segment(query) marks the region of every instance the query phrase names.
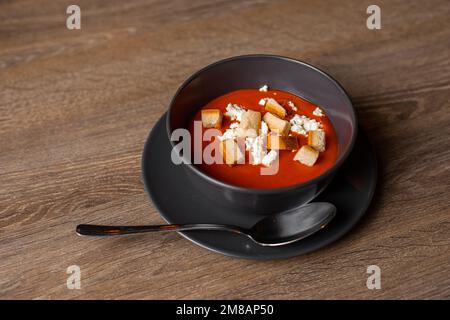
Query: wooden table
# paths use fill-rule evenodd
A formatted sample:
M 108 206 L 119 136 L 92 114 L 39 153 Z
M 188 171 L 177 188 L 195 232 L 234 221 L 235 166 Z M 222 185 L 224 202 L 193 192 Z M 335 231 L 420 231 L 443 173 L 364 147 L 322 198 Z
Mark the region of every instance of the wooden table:
M 382 30 L 369 30 L 366 26 L 368 1 L 143 1 L 75 1 L 81 7 L 81 30 L 67 30 L 66 23 L 68 1 L 21 0 L 0 2 L 0 298 L 67 299 L 135 299 L 204 298 L 219 299 L 450 298 L 450 176 L 449 172 L 450 150 L 449 136 L 450 120 L 450 6 L 448 1 L 376 1 L 381 8 Z M 140 156 L 148 132 L 163 113 L 176 89 L 192 72 L 218 59 L 248 53 L 275 53 L 305 60 L 331 73 L 347 89 L 355 104 L 361 124 L 376 146 L 381 168 L 379 185 L 373 204 L 365 218 L 343 239 L 319 251 L 287 260 L 262 262 L 235 259 L 209 252 L 189 242 L 177 234 L 145 235 L 122 238 L 79 238 L 73 230 L 77 223 L 136 224 L 162 223 L 162 219 L 148 199 L 140 179 Z M 368 265 L 378 265 L 381 269 L 381 290 L 367 290 Z M 81 290 L 69 290 L 66 284 L 70 264 L 81 268 Z

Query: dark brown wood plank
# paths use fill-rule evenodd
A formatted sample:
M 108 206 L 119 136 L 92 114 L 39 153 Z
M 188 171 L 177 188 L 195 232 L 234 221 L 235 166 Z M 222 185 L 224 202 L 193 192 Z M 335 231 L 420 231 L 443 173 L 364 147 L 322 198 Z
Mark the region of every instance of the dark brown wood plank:
M 64 299 L 89 298 L 223 298 L 254 299 L 277 298 L 295 299 L 322 298 L 450 298 L 450 203 L 449 198 L 450 58 L 450 7 L 448 1 L 378 1 L 382 11 L 382 30 L 370 31 L 366 28 L 366 8 L 371 3 L 358 1 L 143 1 L 78 1 L 82 11 L 82 31 L 70 31 L 65 28 L 66 1 L 0 1 L 0 298 L 24 298 Z M 259 262 L 233 259 L 205 251 L 175 234 L 108 239 L 78 238 L 74 232 L 75 224 L 82 222 L 125 224 L 158 223 L 163 222 L 145 194 L 140 179 L 140 155 L 147 133 L 165 110 L 176 89 L 192 72 L 217 59 L 247 53 L 275 53 L 305 60 L 326 70 L 342 83 L 354 100 L 361 124 L 375 144 L 380 160 L 380 184 L 373 204 L 364 220 L 341 241 L 314 253 L 282 261 Z M 366 268 L 374 263 L 382 268 L 382 290 L 368 290 Z M 66 268 L 74 263 L 82 269 L 82 290 L 68 290 Z

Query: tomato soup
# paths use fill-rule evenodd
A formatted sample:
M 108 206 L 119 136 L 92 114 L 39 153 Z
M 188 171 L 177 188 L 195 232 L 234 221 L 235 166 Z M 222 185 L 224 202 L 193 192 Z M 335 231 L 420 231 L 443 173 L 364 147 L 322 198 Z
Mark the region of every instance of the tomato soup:
M 241 150 L 246 162 L 231 165 L 223 163 L 207 164 L 203 162 L 196 165 L 199 169 L 214 178 L 223 182 L 237 186 L 249 188 L 264 189 L 287 187 L 306 182 L 320 175 L 332 167 L 338 156 L 338 146 L 336 132 L 326 113 L 315 105 L 295 95 L 279 90 L 269 90 L 265 87 L 258 89 L 244 89 L 230 92 L 211 101 L 200 109 L 191 120 L 189 128 L 192 139 L 204 139 L 194 135 L 194 121 L 206 121 L 202 115 L 202 110 L 213 110 L 221 117 L 215 119 L 221 123 L 213 125 L 224 134 L 229 129 L 240 125 L 240 121 L 230 111 L 230 104 L 237 106 L 245 110 L 259 111 L 261 119 L 266 119 L 269 124 L 274 119 L 282 125 L 289 123 L 289 130 L 284 133 L 285 137 L 279 137 L 291 141 L 296 139 L 295 144 L 290 150 L 275 150 L 278 162 L 278 172 L 273 175 L 261 175 L 261 169 L 265 164 L 252 164 L 249 160 L 249 150 Z M 325 146 L 310 148 L 313 131 L 322 131 L 326 142 Z M 265 114 L 268 112 L 267 101 L 274 101 L 282 107 L 270 112 L 272 119 L 266 118 Z M 268 134 L 278 139 L 281 131 L 273 132 L 274 127 L 270 126 Z M 300 161 L 298 161 L 297 154 L 306 151 L 319 156 L 308 159 L 309 154 L 305 153 L 303 157 L 299 154 Z M 302 127 L 295 124 L 295 118 L 305 122 Z M 202 142 L 203 149 L 212 142 L 207 140 Z M 300 151 L 304 145 L 306 150 Z M 216 121 L 212 117 L 210 121 Z M 212 140 L 217 141 L 217 137 Z

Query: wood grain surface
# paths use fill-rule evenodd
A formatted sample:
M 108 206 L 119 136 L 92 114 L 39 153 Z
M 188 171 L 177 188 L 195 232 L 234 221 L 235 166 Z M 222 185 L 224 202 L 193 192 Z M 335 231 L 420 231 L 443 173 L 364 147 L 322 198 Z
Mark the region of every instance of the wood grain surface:
M 81 30 L 67 30 L 65 9 L 74 1 L 18 0 L 0 2 L 0 299 L 167 299 L 171 298 L 250 299 L 363 299 L 450 298 L 450 143 L 449 139 L 450 117 L 450 6 L 448 1 L 376 1 L 382 11 L 382 30 L 368 30 L 366 25 L 368 1 L 211 1 L 77 0 L 81 10 Z M 364 219 L 343 239 L 317 252 L 281 261 L 251 261 L 235 259 L 212 253 L 194 245 L 177 234 L 145 235 L 122 238 L 80 238 L 73 232 L 77 223 L 128 224 L 162 223 L 162 219 L 145 194 L 140 177 L 140 156 L 147 134 L 166 108 L 177 87 L 193 72 L 218 59 L 248 53 L 273 53 L 305 60 L 327 71 L 340 81 L 352 97 L 362 126 L 375 144 L 380 162 L 380 181 L 373 204 Z M 366 286 L 368 265 L 378 265 L 382 272 L 382 289 L 369 291 Z M 67 268 L 70 264 L 81 267 L 81 290 L 70 290 L 66 288 Z

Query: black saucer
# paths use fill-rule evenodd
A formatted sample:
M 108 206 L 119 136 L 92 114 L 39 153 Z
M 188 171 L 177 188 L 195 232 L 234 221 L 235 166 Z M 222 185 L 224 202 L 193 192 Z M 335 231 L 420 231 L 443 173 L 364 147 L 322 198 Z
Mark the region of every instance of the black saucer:
M 351 154 L 328 188 L 318 197 L 313 201 L 324 201 L 333 203 L 338 209 L 336 217 L 326 228 L 307 238 L 295 243 L 278 247 L 269 247 L 259 246 L 246 237 L 235 234 L 213 231 L 191 231 L 180 233 L 186 238 L 200 246 L 216 252 L 231 256 L 252 259 L 278 259 L 291 257 L 316 250 L 333 242 L 349 231 L 364 214 L 372 199 L 375 190 L 377 178 L 377 166 L 376 157 L 371 145 L 364 133 L 359 129 L 357 141 Z M 142 160 L 142 176 L 145 187 L 154 204 L 164 219 L 169 223 L 215 223 L 239 225 L 243 227 L 250 227 L 259 220 L 262 216 L 225 208 L 203 196 L 193 187 L 182 165 L 174 165 L 171 160 L 171 146 L 167 137 L 165 122 L 166 114 L 155 125 L 145 144 Z

